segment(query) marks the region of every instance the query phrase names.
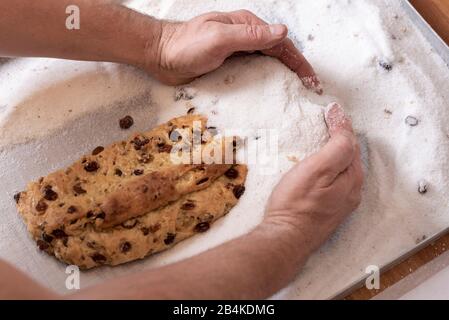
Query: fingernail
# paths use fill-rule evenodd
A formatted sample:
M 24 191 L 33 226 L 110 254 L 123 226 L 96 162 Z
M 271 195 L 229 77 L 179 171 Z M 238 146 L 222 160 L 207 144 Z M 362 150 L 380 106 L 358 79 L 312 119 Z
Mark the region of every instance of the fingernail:
M 320 79 L 319 80 L 318 76 L 314 75 L 315 76 L 309 76 L 301 78 L 301 80 L 306 88 L 310 90 L 314 90 L 318 95 L 322 95 L 323 93 L 323 87 L 322 87 Z
M 273 36 L 286 36 L 287 32 L 287 29 L 285 25 L 279 24 L 275 24 L 269 26 L 270 31 Z
M 337 103 L 332 103 L 327 106 L 325 113 L 325 120 L 331 134 L 338 131 L 344 129 L 342 130 L 352 131 L 351 121 L 346 115 L 342 106 Z

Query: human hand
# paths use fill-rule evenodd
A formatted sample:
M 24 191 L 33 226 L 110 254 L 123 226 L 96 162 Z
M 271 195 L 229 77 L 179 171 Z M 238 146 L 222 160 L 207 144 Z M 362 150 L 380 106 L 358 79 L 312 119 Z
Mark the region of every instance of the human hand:
M 246 9 L 228 13 L 215 12 L 204 14 L 186 22 L 162 22 L 160 40 L 156 50 L 149 50 L 145 60 L 144 67 L 164 83 L 172 85 L 177 85 L 189 82 L 195 78 L 216 69 L 221 66 L 225 59 L 236 53 L 259 51 L 266 55 L 277 58 L 298 75 L 306 87 L 315 90 L 318 94 L 322 93 L 321 85 L 313 69 L 301 53 L 287 37 L 288 31 L 286 25 L 270 25 Z
M 263 225 L 278 229 L 283 233 L 290 233 L 294 239 L 295 234 L 300 236 L 302 240 L 307 241 L 307 249 L 311 252 L 318 248 L 335 230 L 345 218 L 349 214 L 357 208 L 361 200 L 361 189 L 363 182 L 363 172 L 361 164 L 360 149 L 353 131 L 351 122 L 345 115 L 341 106 L 332 103 L 327 110 L 325 116 L 331 138 L 327 145 L 319 152 L 298 164 L 288 173 L 284 177 L 273 192 L 268 204 L 266 215 Z

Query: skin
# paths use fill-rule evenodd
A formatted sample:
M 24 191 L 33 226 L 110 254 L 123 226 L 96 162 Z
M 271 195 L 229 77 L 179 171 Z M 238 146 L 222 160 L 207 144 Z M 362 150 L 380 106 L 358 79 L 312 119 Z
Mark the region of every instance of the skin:
M 83 288 L 74 294 L 63 297 L 38 284 L 25 274 L 5 262 L 0 261 L 0 299 L 253 299 L 263 299 L 273 294 L 291 281 L 314 251 L 322 245 L 341 223 L 359 204 L 363 178 L 359 147 L 350 122 L 339 105 L 333 104 L 327 108 L 325 119 L 329 129 L 330 139 L 327 145 L 319 152 L 298 164 L 279 182 L 267 204 L 265 217 L 262 223 L 248 234 L 189 259 L 164 267 L 114 279 L 89 288 Z M 229 13 L 209 13 L 185 22 L 159 21 L 120 6 L 116 1 L 92 0 L 1 0 L 0 5 L 0 54 L 6 56 L 32 56 L 125 63 L 142 68 L 164 83 L 174 85 L 188 82 L 201 75 L 216 69 L 230 56 L 237 53 L 258 51 L 277 58 L 293 70 L 312 89 L 321 94 L 319 82 L 311 66 L 288 38 L 285 25 L 269 25 L 248 11 L 240 11 Z M 78 4 L 81 12 L 81 30 L 70 31 L 65 28 L 65 9 L 68 4 Z

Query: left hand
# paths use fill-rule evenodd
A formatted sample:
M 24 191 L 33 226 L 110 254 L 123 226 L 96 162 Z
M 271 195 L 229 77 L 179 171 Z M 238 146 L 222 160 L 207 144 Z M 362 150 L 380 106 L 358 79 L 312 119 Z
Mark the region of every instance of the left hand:
M 307 88 L 315 90 L 318 94 L 322 93 L 321 85 L 312 67 L 287 36 L 288 30 L 286 26 L 281 24 L 270 25 L 246 9 L 228 13 L 215 12 L 204 14 L 189 21 L 180 23 L 161 21 L 161 34 L 157 50 L 149 50 L 144 67 L 164 83 L 172 85 L 177 85 L 190 82 L 195 78 L 216 69 L 221 66 L 225 59 L 238 52 L 249 52 L 260 51 L 264 54 L 277 58 L 297 74 Z

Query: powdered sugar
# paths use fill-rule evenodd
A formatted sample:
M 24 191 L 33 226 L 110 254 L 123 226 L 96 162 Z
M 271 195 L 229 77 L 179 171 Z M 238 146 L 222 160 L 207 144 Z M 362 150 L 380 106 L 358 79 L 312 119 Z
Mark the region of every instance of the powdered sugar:
M 279 155 L 275 174 L 261 175 L 263 164 L 251 164 L 246 192 L 238 206 L 209 232 L 181 243 L 171 250 L 144 261 L 113 268 L 103 268 L 82 274 L 81 282 L 84 286 L 125 273 L 166 264 L 200 252 L 247 232 L 261 221 L 266 199 L 281 176 L 299 159 L 314 152 L 327 141 L 327 132 L 321 108 L 334 101 L 343 105 L 351 116 L 362 144 L 364 162 L 367 175 L 362 205 L 329 242 L 314 255 L 292 284 L 276 296 L 284 298 L 328 298 L 362 277 L 368 264 L 382 265 L 415 247 L 417 239 L 434 234 L 449 226 L 448 204 L 449 144 L 447 125 L 449 118 L 447 108 L 449 72 L 404 14 L 398 1 L 389 0 L 255 1 L 169 0 L 137 1 L 130 2 L 134 8 L 171 19 L 187 19 L 201 13 L 214 10 L 250 9 L 268 21 L 288 24 L 292 38 L 315 68 L 324 86 L 324 96 L 305 90 L 297 76 L 274 59 L 257 56 L 233 58 L 217 71 L 193 82 L 183 91 L 191 93 L 192 99 L 174 99 L 179 88 L 164 87 L 134 68 L 103 63 L 68 62 L 49 59 L 18 59 L 0 66 L 0 155 L 2 188 L 7 191 L 1 198 L 0 256 L 17 264 L 37 279 L 64 293 L 65 274 L 63 265 L 38 252 L 26 233 L 11 200 L 14 192 L 22 189 L 27 181 L 66 165 L 93 148 L 125 137 L 127 133 L 119 129 L 117 120 L 130 113 L 136 122 L 132 130 L 147 129 L 172 117 L 184 114 L 192 108 L 209 116 L 211 125 L 223 130 L 244 129 L 246 137 L 269 147 L 270 135 L 264 136 L 260 129 L 275 129 L 278 134 Z M 411 115 L 418 120 L 418 126 L 410 127 L 404 120 Z M 263 146 L 261 150 L 272 163 L 274 156 Z M 422 181 L 426 181 L 426 193 L 419 193 Z M 388 63 L 392 68 L 382 67 L 380 62 Z

